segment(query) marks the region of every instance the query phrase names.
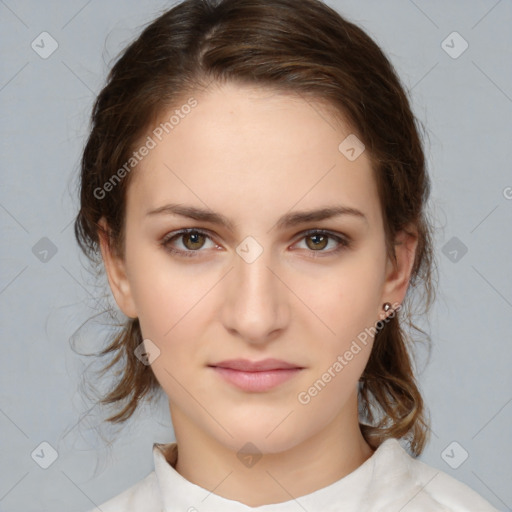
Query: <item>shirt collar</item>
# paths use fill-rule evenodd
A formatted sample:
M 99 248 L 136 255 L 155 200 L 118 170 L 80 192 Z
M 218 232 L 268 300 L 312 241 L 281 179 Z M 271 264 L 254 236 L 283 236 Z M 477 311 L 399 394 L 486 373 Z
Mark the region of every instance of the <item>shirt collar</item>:
M 359 512 L 375 505 L 384 506 L 387 502 L 385 497 L 395 496 L 405 487 L 410 473 L 409 462 L 413 460 L 396 439 L 391 438 L 384 441 L 366 461 L 352 472 L 334 483 L 306 495 L 290 499 L 289 501 L 256 507 L 250 507 L 240 502 L 222 497 L 189 481 L 179 474 L 174 467 L 177 460 L 177 443 L 153 443 L 153 451 L 155 470 L 165 512 L 189 511 L 194 512 L 204 510 L 228 512 L 318 512 L 337 512 L 341 508 L 346 512 Z

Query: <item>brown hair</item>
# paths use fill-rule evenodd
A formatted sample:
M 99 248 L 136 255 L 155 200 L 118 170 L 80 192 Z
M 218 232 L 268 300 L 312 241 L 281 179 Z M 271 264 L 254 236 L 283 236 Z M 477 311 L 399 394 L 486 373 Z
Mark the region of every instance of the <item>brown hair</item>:
M 409 288 L 402 309 L 376 333 L 373 350 L 360 380 L 359 394 L 361 430 L 368 442 L 375 448 L 387 438 L 408 438 L 411 452 L 416 455 L 421 453 L 427 438 L 426 410 L 414 376 L 411 357 L 412 337 L 404 331 L 405 323 L 423 333 L 412 321 L 411 294 L 414 289 L 422 291 L 421 303 L 427 313 L 434 296 L 432 232 L 426 209 L 430 188 L 418 123 L 412 113 L 407 96 L 393 67 L 376 43 L 361 29 L 318 0 L 185 0 L 156 19 L 124 51 L 113 67 L 93 107 L 91 131 L 81 160 L 80 209 L 75 222 L 75 236 L 82 250 L 99 269 L 101 265 L 98 222 L 103 216 L 108 224 L 107 237 L 113 251 L 122 256 L 126 192 L 131 176 L 129 172 L 103 199 L 98 192 L 130 158 L 135 148 L 159 114 L 193 91 L 205 90 L 210 82 L 258 85 L 322 102 L 330 106 L 364 143 L 371 159 L 380 198 L 389 256 L 394 259 L 394 236 L 411 225 L 418 235 L 418 246 Z M 121 366 L 120 376 L 112 389 L 102 398 L 101 403 L 118 405 L 118 411 L 107 419 L 110 423 L 122 423 L 132 416 L 141 400 L 160 388 L 150 367 L 140 363 L 133 352 L 142 340 L 138 319 L 131 319 L 123 324 L 100 355 L 113 355 L 104 372 L 116 365 Z

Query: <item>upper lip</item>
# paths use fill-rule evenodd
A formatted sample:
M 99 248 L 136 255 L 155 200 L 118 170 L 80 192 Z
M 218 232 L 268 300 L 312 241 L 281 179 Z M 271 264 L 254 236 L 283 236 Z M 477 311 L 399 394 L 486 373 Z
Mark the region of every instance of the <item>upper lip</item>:
M 210 365 L 211 366 L 251 372 L 264 371 L 287 369 L 297 368 L 301 368 L 301 367 L 282 360 L 271 358 L 260 360 L 261 361 L 252 361 L 245 359 L 234 359 L 226 360 Z

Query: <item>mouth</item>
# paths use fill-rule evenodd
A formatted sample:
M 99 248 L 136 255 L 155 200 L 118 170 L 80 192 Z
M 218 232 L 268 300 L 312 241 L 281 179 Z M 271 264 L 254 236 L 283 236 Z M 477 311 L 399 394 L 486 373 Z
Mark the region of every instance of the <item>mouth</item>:
M 213 365 L 209 365 L 221 378 L 240 389 L 247 392 L 263 392 L 268 391 L 291 379 L 300 373 L 304 368 L 300 366 L 277 359 L 267 359 L 259 361 L 251 361 L 243 359 L 235 359 L 220 362 Z

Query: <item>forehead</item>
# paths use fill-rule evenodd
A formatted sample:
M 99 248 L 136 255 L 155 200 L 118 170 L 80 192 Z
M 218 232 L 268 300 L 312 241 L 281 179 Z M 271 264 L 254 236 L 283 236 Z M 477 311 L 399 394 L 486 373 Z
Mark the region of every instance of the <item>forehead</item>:
M 242 206 L 248 216 L 290 209 L 300 202 L 300 208 L 317 207 L 323 203 L 339 203 L 345 206 L 364 205 L 369 216 L 378 215 L 377 193 L 369 158 L 364 150 L 354 161 L 344 154 L 345 140 L 354 136 L 349 126 L 334 116 L 325 104 L 292 94 L 285 94 L 264 88 L 225 84 L 191 96 L 195 102 L 194 108 L 182 108 L 178 105 L 162 113 L 155 126 L 150 128 L 148 132 L 156 144 L 136 167 L 128 195 L 128 201 L 131 207 L 139 210 L 159 207 L 167 202 L 182 202 L 238 215 Z M 163 132 L 161 140 L 153 134 Z

